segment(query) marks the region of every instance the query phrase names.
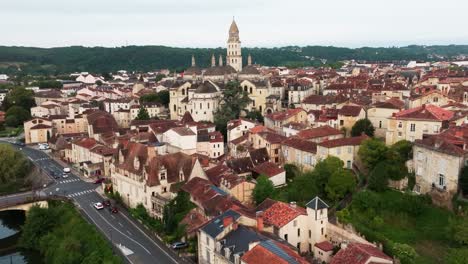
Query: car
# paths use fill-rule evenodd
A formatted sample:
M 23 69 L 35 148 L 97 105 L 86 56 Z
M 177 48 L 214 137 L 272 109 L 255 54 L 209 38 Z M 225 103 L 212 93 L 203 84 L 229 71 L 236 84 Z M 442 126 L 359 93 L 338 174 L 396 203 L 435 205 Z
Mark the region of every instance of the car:
M 38 145 L 40 150 L 48 150 L 49 149 L 49 145 L 47 143 L 43 143 L 42 145 L 42 143 Z
M 60 178 L 58 174 L 54 172 L 51 172 L 51 178 L 52 176 L 55 180 L 56 179 Z
M 114 214 L 118 213 L 118 211 L 117 207 L 109 207 L 109 211 Z
M 99 202 L 95 203 L 93 205 L 95 209 L 100 210 L 104 208 L 103 204 Z
M 105 178 L 98 178 L 100 179 L 96 179 L 94 182 L 95 184 L 99 184 L 105 181 Z
M 66 166 L 63 170 L 64 173 L 70 173 L 71 171 L 71 169 L 67 167 Z
M 62 176 L 63 178 L 67 178 L 70 176 L 66 173 L 63 173 Z
M 18 146 L 22 147 L 26 146 L 24 145 L 26 144 L 20 141 L 16 141 L 14 144 Z
M 186 242 L 176 242 L 171 245 L 172 249 L 182 249 L 188 247 L 188 243 Z
M 101 203 L 105 206 L 111 206 L 111 204 L 110 200 L 105 200 Z

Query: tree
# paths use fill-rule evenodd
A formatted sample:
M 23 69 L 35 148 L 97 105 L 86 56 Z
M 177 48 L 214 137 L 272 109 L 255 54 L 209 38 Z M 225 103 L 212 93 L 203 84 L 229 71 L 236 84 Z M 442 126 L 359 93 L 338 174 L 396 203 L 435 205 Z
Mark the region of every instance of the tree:
M 342 199 L 348 193 L 353 192 L 356 186 L 356 182 L 355 178 L 350 171 L 342 168 L 336 170 L 331 176 L 328 181 L 327 185 L 325 188 L 326 193 L 329 200 L 336 202 Z
M 159 82 L 160 81 L 165 77 L 167 76 L 163 74 L 157 74 L 156 79 L 155 77 L 155 82 Z
M 452 231 L 454 240 L 458 243 L 463 246 L 468 246 L 468 217 L 464 217 L 459 220 L 455 221 L 452 225 Z
M 5 124 L 11 127 L 16 127 L 22 125 L 23 125 L 24 121 L 28 120 L 30 117 L 30 112 L 19 106 L 11 106 L 7 111 L 5 115 Z
M 168 90 L 164 90 L 166 91 L 161 91 L 157 93 L 152 93 L 146 94 L 140 97 L 140 102 L 143 103 L 147 103 L 145 102 L 152 103 L 159 103 L 165 106 L 166 107 L 168 107 L 170 99 L 170 95 Z
M 100 80 L 98 80 L 94 83 L 98 86 L 102 86 L 103 84 L 104 83 Z
M 134 119 L 137 120 L 149 120 L 150 118 L 148 111 L 142 106 L 141 106 L 139 110 L 136 118 Z
M 375 130 L 372 124 L 369 119 L 365 118 L 366 119 L 361 119 L 356 122 L 353 126 L 351 130 L 351 136 L 356 137 L 356 136 L 360 136 L 364 132 L 367 136 L 372 137 L 374 136 L 374 132 Z
M 17 181 L 26 177 L 30 171 L 31 165 L 28 159 L 20 152 L 14 149 L 11 145 L 7 144 L 0 144 L 0 184 L 6 184 Z
M 370 189 L 376 191 L 381 192 L 387 189 L 388 187 L 388 180 L 389 176 L 387 170 L 389 169 L 386 163 L 384 162 L 379 162 L 370 173 L 369 176 L 369 180 L 368 185 Z
M 409 264 L 414 263 L 414 261 L 418 255 L 413 247 L 410 246 L 406 244 L 398 243 L 394 243 L 392 249 L 392 250 L 397 257 L 398 258 L 399 258 L 402 264 Z
M 216 130 L 220 131 L 224 136 L 225 139 L 227 139 L 227 129 L 226 124 L 231 120 L 239 118 L 240 112 L 244 110 L 251 100 L 250 99 L 247 92 L 242 90 L 239 84 L 239 82 L 235 81 L 228 82 L 224 91 L 223 92 L 223 98 L 218 109 L 214 114 L 214 122 L 216 126 Z
M 284 169 L 286 174 L 286 178 L 289 179 L 293 179 L 297 176 L 300 175 L 300 171 L 298 167 L 297 166 L 293 164 L 288 163 L 284 165 Z
M 459 183 L 461 191 L 462 189 L 463 195 L 468 195 L 468 166 L 464 166 L 461 171 L 459 179 L 460 177 Z
M 338 158 L 334 156 L 328 156 L 327 158 L 318 162 L 317 163 L 314 170 L 311 172 L 311 176 L 315 178 L 316 180 L 316 187 L 320 190 L 325 190 L 325 188 L 328 183 L 331 176 L 334 172 L 338 170 L 338 171 L 342 170 L 344 165 L 343 161 Z
M 34 94 L 32 90 L 27 90 L 23 87 L 17 87 L 13 89 L 6 95 L 4 100 L 2 104 L 2 109 L 7 110 L 13 106 L 18 106 L 23 108 L 24 109 L 30 111 L 28 110 L 34 106 L 35 106 Z
M 319 190 L 316 183 L 317 179 L 313 176 L 311 172 L 307 172 L 309 173 L 300 174 L 294 178 L 294 179 L 288 186 L 288 191 L 287 195 L 288 201 L 295 201 L 299 204 L 305 205 L 304 204 L 312 199 L 319 194 Z
M 246 116 L 246 118 L 253 120 L 255 120 L 261 123 L 265 122 L 264 121 L 264 118 L 261 112 L 257 110 L 252 110 L 254 111 L 249 111 Z
M 390 147 L 390 150 L 395 151 L 400 157 L 403 162 L 405 162 L 410 159 L 412 158 L 412 147 L 413 147 L 411 142 L 406 140 L 401 140 L 397 142 Z
M 445 257 L 445 263 L 448 264 L 466 264 L 468 257 L 468 248 L 450 248 L 448 252 Z
M 254 200 L 257 205 L 264 201 L 267 198 L 272 197 L 273 194 L 275 190 L 272 182 L 266 176 L 262 175 L 260 175 L 257 179 L 257 183 L 253 190 L 252 196 L 253 195 Z
M 366 167 L 370 171 L 380 162 L 386 159 L 388 150 L 388 147 L 381 141 L 377 139 L 366 139 L 361 145 L 359 149 L 358 154 L 361 160 Z

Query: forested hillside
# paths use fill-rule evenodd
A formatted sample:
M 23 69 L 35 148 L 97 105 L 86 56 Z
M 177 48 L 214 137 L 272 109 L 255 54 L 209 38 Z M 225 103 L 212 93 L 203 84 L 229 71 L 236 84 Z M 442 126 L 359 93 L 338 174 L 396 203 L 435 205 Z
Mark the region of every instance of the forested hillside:
M 0 73 L 14 74 L 19 70 L 25 73 L 38 74 L 56 74 L 80 71 L 85 71 L 101 73 L 123 69 L 130 70 L 148 71 L 163 68 L 182 70 L 190 65 L 192 53 L 195 57 L 199 66 L 209 66 L 211 54 L 223 55 L 227 52 L 223 48 L 211 49 L 176 48 L 161 46 L 131 46 L 111 48 L 74 46 L 70 47 L 52 48 L 10 47 L 0 46 Z M 341 60 L 352 59 L 370 61 L 421 60 L 435 60 L 442 57 L 449 58 L 462 54 L 468 54 L 468 45 L 451 45 L 447 46 L 415 46 L 384 48 L 346 48 L 317 46 L 270 48 L 243 48 L 245 64 L 247 59 L 247 54 L 252 54 L 254 62 L 263 65 L 296 67 L 301 66 L 318 66 L 325 62 L 332 63 Z

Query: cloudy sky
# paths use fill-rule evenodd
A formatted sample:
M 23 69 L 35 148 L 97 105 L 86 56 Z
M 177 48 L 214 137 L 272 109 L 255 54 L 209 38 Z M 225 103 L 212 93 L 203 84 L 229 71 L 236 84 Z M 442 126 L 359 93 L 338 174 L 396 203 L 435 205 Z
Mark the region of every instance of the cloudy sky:
M 162 45 L 184 47 L 214 47 L 225 46 L 227 31 L 234 15 L 240 30 L 240 36 L 244 46 L 253 47 L 267 47 L 291 45 L 329 45 L 350 47 L 371 46 L 401 46 L 411 44 L 468 44 L 468 22 L 467 18 L 468 1 L 464 0 L 334 0 L 321 1 L 317 0 L 181 0 L 174 1 L 161 0 L 0 0 L 0 45 L 51 47 L 77 45 L 89 46 Z

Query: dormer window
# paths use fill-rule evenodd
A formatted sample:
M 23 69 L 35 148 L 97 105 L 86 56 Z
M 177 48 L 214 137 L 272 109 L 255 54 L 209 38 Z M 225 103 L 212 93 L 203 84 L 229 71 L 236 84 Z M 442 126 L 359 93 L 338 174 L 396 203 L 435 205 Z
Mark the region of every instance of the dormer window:
M 137 156 L 136 158 L 135 156 L 134 162 L 133 166 L 134 164 L 134 169 L 137 170 L 138 170 L 140 166 L 140 162 Z
M 161 172 L 160 175 L 160 180 L 166 180 L 166 172 Z

